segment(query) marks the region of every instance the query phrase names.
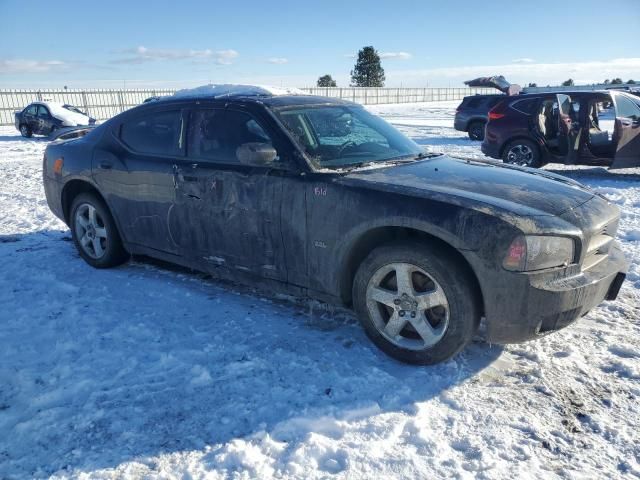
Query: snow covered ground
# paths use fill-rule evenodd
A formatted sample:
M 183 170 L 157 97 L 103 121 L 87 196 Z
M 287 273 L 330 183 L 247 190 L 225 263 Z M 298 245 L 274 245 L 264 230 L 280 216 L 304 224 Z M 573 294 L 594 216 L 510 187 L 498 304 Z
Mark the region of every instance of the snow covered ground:
M 20 138 L 12 128 L 0 128 L 0 478 L 277 478 L 640 478 L 640 170 L 610 172 L 602 168 L 549 166 L 602 192 L 623 210 L 619 239 L 633 263 L 618 302 L 604 304 L 573 326 L 536 342 L 503 347 L 476 342 L 462 354 L 444 364 L 428 368 L 406 366 L 389 359 L 373 347 L 350 314 L 302 304 L 264 298 L 242 288 L 212 282 L 202 276 L 139 261 L 109 271 L 92 270 L 77 256 L 66 227 L 48 211 L 41 184 L 41 161 L 45 140 Z M 455 102 L 371 107 L 429 149 L 482 159 L 478 144 L 452 128 Z

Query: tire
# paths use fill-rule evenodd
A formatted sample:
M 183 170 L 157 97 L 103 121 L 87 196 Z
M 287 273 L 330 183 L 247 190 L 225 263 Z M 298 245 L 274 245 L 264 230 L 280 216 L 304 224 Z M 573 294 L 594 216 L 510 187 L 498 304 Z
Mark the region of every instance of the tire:
M 504 163 L 533 168 L 540 168 L 542 164 L 540 157 L 540 152 L 538 146 L 532 141 L 525 139 L 518 139 L 508 143 L 506 147 L 504 148 L 502 158 Z
M 468 135 L 471 140 L 476 141 L 480 141 L 484 140 L 485 122 L 479 121 L 475 121 L 468 125 Z
M 32 138 L 33 134 L 32 130 L 29 125 L 25 124 L 21 124 L 20 127 L 20 132 L 23 137 L 28 138 Z
M 124 248 L 118 231 L 112 216 L 107 206 L 97 195 L 89 193 L 81 193 L 72 201 L 70 220 L 70 227 L 74 243 L 81 257 L 90 265 L 96 268 L 110 268 L 124 263 L 128 258 L 128 254 Z
M 428 365 L 445 361 L 459 352 L 471 341 L 479 323 L 480 315 L 479 301 L 467 268 L 441 248 L 415 243 L 396 243 L 375 248 L 362 263 L 355 276 L 353 287 L 353 298 L 354 308 L 368 336 L 378 348 L 395 359 L 409 364 Z M 401 286 L 408 284 L 401 281 L 398 289 L 398 275 L 405 271 L 405 265 L 409 266 L 407 278 L 411 281 L 413 297 L 404 295 L 408 290 Z M 425 308 L 425 301 L 432 306 Z M 423 335 L 419 331 L 428 333 Z

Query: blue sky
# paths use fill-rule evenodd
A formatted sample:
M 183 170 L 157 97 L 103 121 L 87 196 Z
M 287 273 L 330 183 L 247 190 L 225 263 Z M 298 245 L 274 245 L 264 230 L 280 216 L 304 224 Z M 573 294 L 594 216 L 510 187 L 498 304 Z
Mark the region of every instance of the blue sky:
M 504 8 L 507 2 L 454 0 L 446 1 L 399 1 L 371 2 L 352 0 L 312 2 L 244 1 L 228 2 L 206 1 L 95 1 L 35 2 L 0 0 L 0 87 L 96 87 L 191 86 L 208 82 L 263 83 L 287 86 L 309 86 L 322 74 L 331 73 L 341 86 L 347 86 L 357 49 L 372 44 L 382 55 L 388 86 L 462 86 L 462 80 L 482 75 L 503 74 L 516 83 L 554 84 L 572 76 L 578 83 L 589 83 L 617 76 L 640 79 L 640 0 L 539 0 L 524 2 L 512 1 L 512 8 Z

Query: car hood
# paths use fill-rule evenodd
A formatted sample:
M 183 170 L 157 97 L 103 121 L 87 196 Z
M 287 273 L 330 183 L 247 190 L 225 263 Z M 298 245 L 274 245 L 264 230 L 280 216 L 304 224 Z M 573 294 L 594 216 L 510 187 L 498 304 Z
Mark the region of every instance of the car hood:
M 487 207 L 493 207 L 523 216 L 557 216 L 589 201 L 596 195 L 579 183 L 567 178 L 541 170 L 530 169 L 501 164 L 457 159 L 442 155 L 431 159 L 377 169 L 354 171 L 344 177 L 342 181 L 348 184 L 413 196 L 428 198 L 449 203 L 454 203 L 481 210 Z

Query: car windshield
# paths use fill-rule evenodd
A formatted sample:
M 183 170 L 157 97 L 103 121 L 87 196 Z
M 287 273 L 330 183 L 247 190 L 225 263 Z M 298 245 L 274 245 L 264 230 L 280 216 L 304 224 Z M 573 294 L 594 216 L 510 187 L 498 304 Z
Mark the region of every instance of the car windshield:
M 617 92 L 614 94 L 629 100 L 633 103 L 634 103 L 638 106 L 640 106 L 640 98 L 632 94 L 631 94 L 624 92 Z
M 70 111 L 84 115 L 86 115 L 85 113 L 76 107 L 72 105 L 68 104 L 66 104 L 62 107 Z
M 420 156 L 424 153 L 423 149 L 379 117 L 373 115 L 361 107 L 346 105 L 325 105 L 321 106 L 299 106 L 276 110 L 276 114 L 306 152 L 320 168 L 343 168 Z

